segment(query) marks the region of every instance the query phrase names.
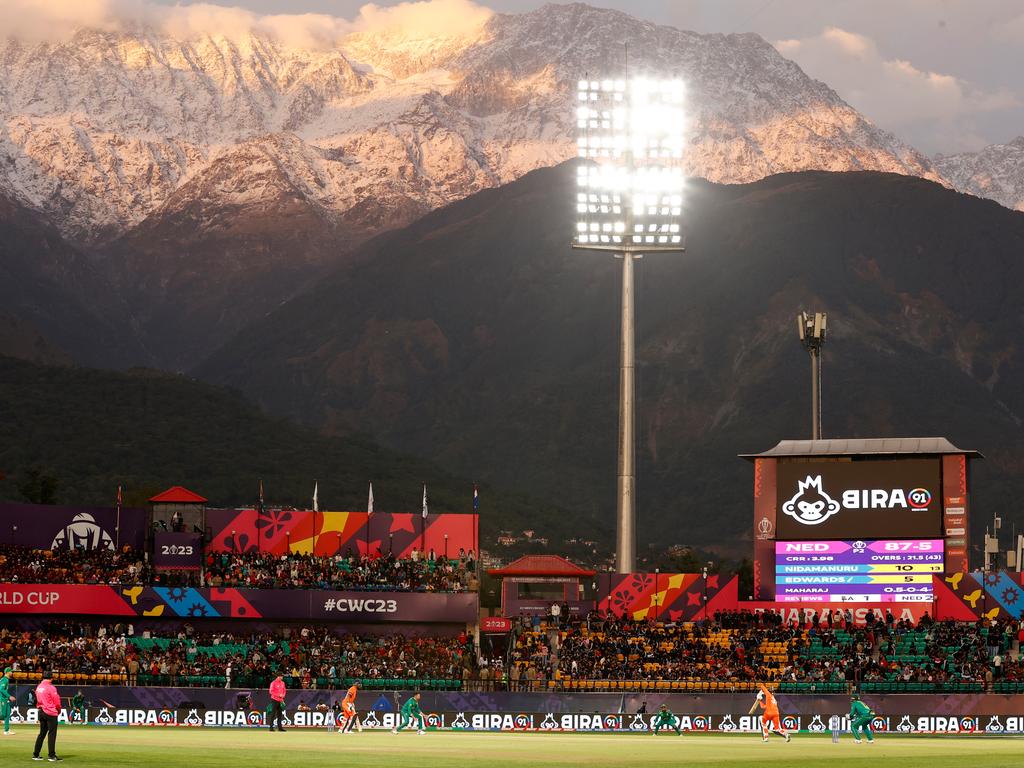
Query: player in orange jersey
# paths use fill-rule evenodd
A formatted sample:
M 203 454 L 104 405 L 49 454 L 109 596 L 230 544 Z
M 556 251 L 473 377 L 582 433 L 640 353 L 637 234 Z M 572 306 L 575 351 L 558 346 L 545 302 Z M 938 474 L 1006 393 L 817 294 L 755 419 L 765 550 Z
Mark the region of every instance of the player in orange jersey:
M 362 726 L 358 719 L 355 707 L 355 702 L 356 696 L 361 685 L 360 681 L 356 681 L 348 690 L 342 702 L 342 724 L 339 729 L 339 733 L 344 733 L 351 732 L 353 726 L 358 726 L 359 732 L 362 732 Z
M 760 683 L 757 698 L 747 714 L 752 716 L 760 705 L 763 711 L 761 718 L 763 742 L 768 743 L 770 732 L 775 732 L 784 737 L 785 741 L 789 742 L 791 737 L 782 725 L 777 701 L 772 692 L 764 685 Z

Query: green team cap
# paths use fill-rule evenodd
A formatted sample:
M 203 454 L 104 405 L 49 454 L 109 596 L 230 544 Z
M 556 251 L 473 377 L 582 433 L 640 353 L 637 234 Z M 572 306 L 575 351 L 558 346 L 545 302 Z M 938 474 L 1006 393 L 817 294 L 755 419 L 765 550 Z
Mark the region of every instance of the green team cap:
M 4 674 L 11 673 L 13 672 L 13 668 L 11 667 L 6 667 L 4 670 Z

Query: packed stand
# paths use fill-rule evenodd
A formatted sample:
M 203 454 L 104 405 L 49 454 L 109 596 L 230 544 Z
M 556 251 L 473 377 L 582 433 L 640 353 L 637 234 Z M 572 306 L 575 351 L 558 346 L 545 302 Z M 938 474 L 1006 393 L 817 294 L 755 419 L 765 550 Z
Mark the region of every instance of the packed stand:
M 953 692 L 1024 692 L 1024 662 L 1017 656 L 1022 628 L 1018 621 L 935 622 L 926 616 L 917 624 L 897 620 L 890 614 L 856 627 L 851 618 L 838 613 L 800 624 L 783 622 L 776 613 L 716 613 L 712 621 L 689 623 L 643 623 L 595 616 L 562 627 L 521 624 L 510 656 L 509 687 L 517 688 L 545 687 L 572 690 L 725 690 L 752 689 L 758 681 L 769 681 L 788 692 L 838 693 L 856 689 L 866 692 L 940 691 Z
M 432 550 L 425 555 L 414 550 L 411 557 L 398 559 L 389 554 L 361 558 L 350 552 L 343 556 L 281 555 L 259 552 L 236 553 L 210 552 L 205 555 L 205 566 L 202 577 L 204 587 L 251 587 L 255 588 L 441 592 L 460 592 L 476 589 L 475 571 L 476 565 L 473 553 L 460 552 L 459 558 L 437 557 Z
M 232 553 L 208 552 L 204 557 L 204 568 L 199 571 L 155 571 L 141 553 L 127 546 L 117 551 L 98 549 L 70 549 L 42 550 L 5 545 L 0 547 L 0 581 L 16 583 L 73 583 L 86 584 L 233 587 L 288 589 L 322 589 L 368 591 L 461 592 L 478 590 L 474 553 L 461 551 L 456 558 L 437 557 L 433 551 L 422 553 L 414 550 L 411 557 L 399 558 L 379 553 L 365 558 L 356 555 L 318 556 L 298 554 L 279 555 L 263 552 Z
M 0 549 L 0 581 L 18 583 L 107 584 L 118 585 L 153 584 L 154 574 L 142 554 L 126 546 L 119 550 L 93 549 L 67 549 L 41 550 L 4 544 Z
M 284 676 L 289 688 L 342 688 L 359 679 L 365 688 L 413 687 L 442 689 L 459 688 L 476 666 L 472 640 L 464 634 L 457 637 L 429 637 L 336 635 L 323 628 L 282 629 L 272 633 L 198 633 L 190 624 L 171 634 L 135 636 L 131 625 L 122 624 L 94 627 L 70 623 L 52 623 L 36 632 L 0 628 L 0 661 L 14 669 L 14 680 L 35 680 L 43 669 L 55 669 L 57 681 L 75 684 L 108 684 L 225 687 L 230 688 L 265 687 L 278 673 Z

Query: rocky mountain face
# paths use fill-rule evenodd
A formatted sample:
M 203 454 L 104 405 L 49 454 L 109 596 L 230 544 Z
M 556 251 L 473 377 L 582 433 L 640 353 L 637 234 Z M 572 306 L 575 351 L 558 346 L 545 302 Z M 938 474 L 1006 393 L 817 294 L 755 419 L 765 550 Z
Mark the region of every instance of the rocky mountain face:
M 781 175 L 745 185 L 692 184 L 687 196 L 687 253 L 645 257 L 638 265 L 639 508 L 646 541 L 716 543 L 749 534 L 751 468 L 734 455 L 766 449 L 782 438 L 804 437 L 809 432 L 807 358 L 794 335 L 793 316 L 799 308 L 829 311 L 832 336 L 825 348 L 823 382 L 824 434 L 837 436 L 944 435 L 965 448 L 981 448 L 987 455 L 975 474 L 977 523 L 995 511 L 1012 515 L 1023 487 L 1024 366 L 1020 346 L 1024 313 L 1024 215 L 919 179 L 885 174 L 811 172 Z M 463 473 L 520 488 L 577 512 L 581 521 L 609 521 L 613 513 L 617 390 L 619 261 L 567 248 L 564 222 L 571 217 L 572 162 L 470 197 L 363 246 L 356 265 L 336 270 L 303 298 L 285 303 L 200 367 L 200 376 L 238 387 L 269 409 L 337 433 L 365 432 Z
M 33 44 L 12 39 L 0 43 L 0 187 L 45 214 L 64 235 L 89 250 L 131 310 L 131 331 L 151 355 L 141 361 L 184 370 L 353 251 L 366 238 L 478 191 L 507 183 L 534 169 L 562 162 L 574 153 L 574 88 L 578 78 L 621 75 L 624 42 L 630 42 L 629 71 L 684 77 L 692 106 L 686 162 L 694 175 L 718 182 L 746 182 L 784 171 L 873 169 L 940 179 L 928 160 L 863 117 L 756 35 L 700 35 L 640 21 L 622 13 L 578 5 L 551 5 L 527 14 L 490 16 L 450 34 L 418 36 L 415 31 L 386 29 L 349 35 L 330 50 L 299 48 L 260 33 L 178 39 L 156 30 L 116 31 L 82 30 L 68 41 Z
M 990 198 L 1009 208 L 1024 212 L 1024 135 L 1008 143 L 991 145 L 977 152 L 935 156 L 933 160 L 935 167 L 959 190 L 979 197 Z
M 756 35 L 701 35 L 643 22 L 621 13 L 578 5 L 553 5 L 522 15 L 497 15 L 457 37 L 397 38 L 385 31 L 352 35 L 332 51 L 303 50 L 257 35 L 180 40 L 155 31 L 126 33 L 83 30 L 66 42 L 32 45 L 9 39 L 0 49 L 0 110 L 6 183 L 56 220 L 64 231 L 94 241 L 125 230 L 164 206 L 178 192 L 194 196 L 205 186 L 195 178 L 245 173 L 250 154 L 264 150 L 275 157 L 275 175 L 297 185 L 306 201 L 339 214 L 365 203 L 423 211 L 573 155 L 573 89 L 577 79 L 621 74 L 624 42 L 631 43 L 630 70 L 680 76 L 688 81 L 693 108 L 688 161 L 693 174 L 719 182 L 749 181 L 776 172 L 817 168 L 831 170 L 873 169 L 936 177 L 927 160 L 874 126 Z M 264 187 L 238 184 L 218 191 L 227 203 L 260 197 Z

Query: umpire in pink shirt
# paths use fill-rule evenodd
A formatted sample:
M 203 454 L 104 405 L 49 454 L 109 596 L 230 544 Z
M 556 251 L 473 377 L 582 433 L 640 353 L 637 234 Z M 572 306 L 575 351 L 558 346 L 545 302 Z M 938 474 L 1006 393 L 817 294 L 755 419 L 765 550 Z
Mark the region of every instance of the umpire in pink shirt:
M 286 693 L 286 687 L 282 678 L 279 674 L 271 683 L 269 689 L 271 704 L 269 723 L 270 732 L 274 732 L 276 723 L 278 731 L 285 731 L 282 724 L 284 707 L 284 701 Z
M 51 681 L 52 673 L 45 671 L 39 684 L 35 690 L 35 694 L 40 728 L 36 740 L 32 759 L 38 761 L 43 759 L 40 754 L 44 739 L 47 739 L 48 753 L 48 760 L 53 763 L 62 760 L 56 755 L 55 748 L 59 716 L 61 709 L 61 701 L 58 693 Z

